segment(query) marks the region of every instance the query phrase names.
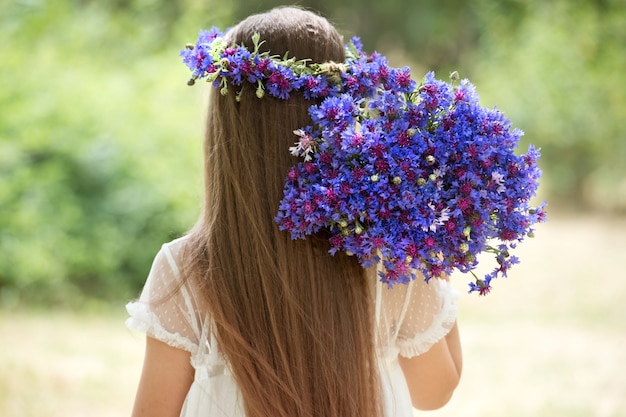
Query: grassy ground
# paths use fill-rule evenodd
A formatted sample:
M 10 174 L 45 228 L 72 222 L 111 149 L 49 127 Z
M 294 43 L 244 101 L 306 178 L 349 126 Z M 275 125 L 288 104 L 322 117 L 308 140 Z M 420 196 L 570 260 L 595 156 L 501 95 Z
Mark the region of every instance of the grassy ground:
M 416 414 L 437 417 L 535 417 L 539 416 L 596 417 L 626 417 L 626 275 L 622 263 L 626 254 L 626 220 L 596 217 L 570 217 L 553 215 L 549 223 L 540 226 L 536 238 L 523 245 L 518 252 L 522 260 L 508 279 L 496 282 L 492 294 L 487 297 L 462 295 L 459 319 L 463 339 L 465 360 L 462 382 L 450 403 L 439 411 Z M 0 415 L 8 417 L 56 416 L 129 416 L 142 362 L 143 338 L 126 330 L 123 325 L 124 315 L 121 304 L 118 314 L 78 315 L 59 312 L 0 312 Z M 458 288 L 464 292 L 466 276 L 454 277 Z
M 130 415 L 133 397 L 142 362 L 143 338 L 126 330 L 123 325 L 124 317 L 121 313 L 105 317 L 100 315 L 79 316 L 55 312 L 48 314 L 38 313 L 0 314 L 0 416 L 11 417 L 76 417 L 90 416 L 97 417 Z

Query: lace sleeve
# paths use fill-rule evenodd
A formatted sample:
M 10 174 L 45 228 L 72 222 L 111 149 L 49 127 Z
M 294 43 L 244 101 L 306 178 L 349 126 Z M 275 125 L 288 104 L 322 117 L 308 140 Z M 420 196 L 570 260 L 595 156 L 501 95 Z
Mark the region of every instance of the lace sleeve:
M 455 323 L 457 310 L 456 300 L 458 296 L 447 280 L 433 279 L 428 283 L 419 278 L 407 285 L 397 285 L 390 289 L 383 288 L 381 304 L 385 312 L 381 315 L 385 318 L 387 335 L 389 342 L 398 348 L 400 355 L 409 358 L 424 353 L 448 333 Z
M 177 261 L 180 250 L 180 239 L 164 245 L 155 257 L 152 267 L 139 299 L 133 302 L 128 303 L 126 307 L 130 316 L 125 323 L 131 329 L 143 332 L 149 336 L 164 342 L 171 346 L 193 352 L 197 349 L 200 338 L 201 326 L 196 307 L 197 303 L 194 297 L 195 292 L 190 289 L 190 282 L 182 280 Z

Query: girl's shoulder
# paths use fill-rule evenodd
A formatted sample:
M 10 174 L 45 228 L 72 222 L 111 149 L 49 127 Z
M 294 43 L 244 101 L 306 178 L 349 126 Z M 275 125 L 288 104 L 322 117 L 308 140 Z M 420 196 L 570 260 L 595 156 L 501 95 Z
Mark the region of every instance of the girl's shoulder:
M 182 275 L 183 266 L 186 252 L 188 253 L 190 246 L 190 235 L 184 235 L 165 243 L 163 243 L 155 258 L 155 262 L 159 258 L 165 261 L 171 268 L 178 279 L 184 278 Z
M 163 244 L 162 245 L 161 250 L 168 252 L 173 255 L 182 255 L 183 250 L 189 246 L 190 236 L 186 234 Z

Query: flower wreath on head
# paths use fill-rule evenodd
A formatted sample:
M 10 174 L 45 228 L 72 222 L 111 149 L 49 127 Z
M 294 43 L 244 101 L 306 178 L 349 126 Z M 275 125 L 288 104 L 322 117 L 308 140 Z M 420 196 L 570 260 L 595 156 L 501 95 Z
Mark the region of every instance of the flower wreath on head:
M 458 73 L 451 74 L 452 83 L 437 80 L 431 71 L 419 84 L 412 79 L 408 68 L 391 68 L 382 54 L 365 54 L 357 37 L 346 45 L 346 60 L 342 63 L 313 63 L 287 56 L 281 57 L 258 50 L 262 43 L 257 33 L 252 38 L 254 49 L 226 43 L 223 33 L 215 28 L 201 32 L 197 44 L 188 46 L 180 54 L 192 73 L 189 85 L 204 78 L 225 95 L 233 87 L 239 100 L 242 83 L 254 85 L 258 99 L 268 95 L 286 100 L 294 90 L 320 103 L 309 106 L 311 125 L 293 130 L 298 139 L 289 152 L 303 159 L 289 169 L 282 199 L 275 219 L 280 229 L 289 231 L 293 239 L 304 238 L 323 229 L 330 231 L 331 255 L 340 250 L 356 256 L 364 268 L 383 261 L 380 279 L 389 285 L 410 282 L 419 270 L 427 280 L 454 271 L 471 272 L 475 279 L 468 286 L 483 295 L 489 292 L 493 278 L 505 276 L 510 267 L 520 261 L 510 251 L 527 236 L 532 237 L 534 224 L 545 220 L 544 204 L 531 208 L 530 201 L 536 192 L 541 172 L 537 165 L 540 152 L 531 145 L 525 155 L 514 154 L 521 134 L 499 110 L 480 107 L 474 86 L 467 80 L 458 81 Z M 474 274 L 479 253 L 491 252 L 498 262 L 494 270 L 480 278 Z

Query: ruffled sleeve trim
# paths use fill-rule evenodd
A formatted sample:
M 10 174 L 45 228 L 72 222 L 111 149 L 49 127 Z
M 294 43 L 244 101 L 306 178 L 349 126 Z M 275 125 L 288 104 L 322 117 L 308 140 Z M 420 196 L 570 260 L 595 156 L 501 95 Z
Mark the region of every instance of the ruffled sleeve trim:
M 177 333 L 173 333 L 166 330 L 161 323 L 157 315 L 150 311 L 147 304 L 140 301 L 131 302 L 126 305 L 126 309 L 130 316 L 125 322 L 126 325 L 129 329 L 144 333 L 149 336 L 161 341 L 175 348 L 181 349 L 193 353 L 197 348 L 196 344 L 187 338 Z
M 442 301 L 442 305 L 440 310 L 435 316 L 429 328 L 412 339 L 399 339 L 396 341 L 401 356 L 409 358 L 425 353 L 435 344 L 448 334 L 456 322 L 458 292 L 454 290 L 448 281 L 438 280 L 428 285 L 438 285 L 437 291 Z

